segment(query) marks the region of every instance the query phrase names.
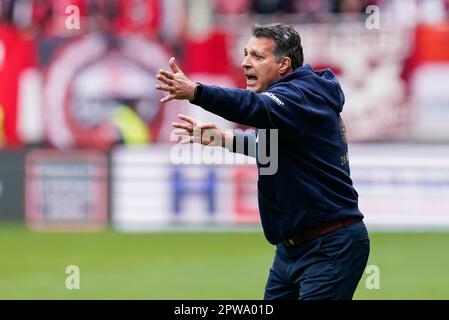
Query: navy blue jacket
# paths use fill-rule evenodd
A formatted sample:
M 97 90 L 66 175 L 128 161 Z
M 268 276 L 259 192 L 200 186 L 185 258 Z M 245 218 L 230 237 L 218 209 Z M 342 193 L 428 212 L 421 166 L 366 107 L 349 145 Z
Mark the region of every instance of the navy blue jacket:
M 258 93 L 241 89 L 226 89 L 214 86 L 201 85 L 194 100 L 191 102 L 228 120 L 260 129 L 278 129 L 278 169 L 274 175 L 259 175 L 258 186 L 258 199 L 262 225 L 267 240 L 274 245 L 286 240 L 296 233 L 332 220 L 350 217 L 364 217 L 358 208 L 358 195 L 352 184 L 348 160 L 348 150 L 344 125 L 340 115 L 344 102 L 344 95 L 338 82 L 331 70 L 314 71 L 309 65 L 305 65 L 272 84 L 266 92 Z M 260 173 L 259 156 L 257 160 Z

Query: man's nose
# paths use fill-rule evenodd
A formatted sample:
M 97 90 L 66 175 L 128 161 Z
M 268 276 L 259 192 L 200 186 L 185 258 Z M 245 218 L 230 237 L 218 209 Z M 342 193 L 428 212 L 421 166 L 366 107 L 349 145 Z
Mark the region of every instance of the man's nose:
M 246 56 L 241 63 L 241 66 L 244 68 L 249 68 L 251 66 L 248 59 L 248 56 Z

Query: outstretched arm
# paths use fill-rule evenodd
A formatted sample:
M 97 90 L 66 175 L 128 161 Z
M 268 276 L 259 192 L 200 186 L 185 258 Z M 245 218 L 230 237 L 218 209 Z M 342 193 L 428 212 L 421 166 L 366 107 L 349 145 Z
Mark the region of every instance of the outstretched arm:
M 178 118 L 181 122 L 173 122 L 172 127 L 176 129 L 174 133 L 179 136 L 183 137 L 179 144 L 197 143 L 209 146 L 216 146 L 225 147 L 232 146 L 233 134 L 231 131 L 222 130 L 213 123 L 203 123 L 198 120 L 182 114 L 178 114 Z
M 223 130 L 219 128 L 213 123 L 204 123 L 185 115 L 179 113 L 178 118 L 181 122 L 173 122 L 172 126 L 176 129 L 174 133 L 183 138 L 179 143 L 182 144 L 186 144 L 197 143 L 209 146 L 218 146 L 226 148 L 231 152 L 244 154 L 248 156 L 255 157 L 256 150 L 255 133 L 253 132 L 235 132 L 228 130 Z
M 175 60 L 173 57 L 168 61 L 172 72 L 166 71 L 161 69 L 156 78 L 163 83 L 156 85 L 156 89 L 168 92 L 169 94 L 161 100 L 162 104 L 173 99 L 184 99 L 228 120 L 245 125 L 257 128 L 270 129 L 279 129 L 283 128 L 295 131 L 301 135 L 304 130 L 307 112 L 305 108 L 300 107 L 302 100 L 302 95 L 286 85 L 274 87 L 268 91 L 263 93 L 258 93 L 242 89 L 231 89 L 197 84 L 189 79 L 185 75 L 176 64 Z

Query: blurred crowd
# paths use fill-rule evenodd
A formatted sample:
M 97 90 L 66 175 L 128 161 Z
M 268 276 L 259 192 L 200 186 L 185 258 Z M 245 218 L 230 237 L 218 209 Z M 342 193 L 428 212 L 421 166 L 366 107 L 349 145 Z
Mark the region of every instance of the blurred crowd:
M 375 4 L 380 10 L 383 21 L 387 18 L 396 23 L 413 26 L 420 22 L 438 22 L 449 18 L 449 0 L 63 0 L 0 0 L 0 32 L 6 28 L 6 32 L 16 29 L 22 35 L 39 40 L 45 38 L 69 38 L 92 32 L 103 32 L 114 36 L 126 34 L 137 34 L 158 42 L 170 51 L 182 56 L 185 41 L 194 38 L 198 35 L 210 34 L 219 23 L 227 29 L 240 28 L 227 19 L 234 17 L 261 17 L 252 20 L 266 22 L 281 21 L 297 24 L 303 22 L 329 22 L 340 16 L 357 16 L 364 20 Z M 75 13 L 70 6 L 74 6 L 79 10 L 80 28 L 75 30 L 67 30 L 66 23 L 69 16 Z
M 370 6 L 375 5 L 379 10 L 383 22 L 388 19 L 395 23 L 413 26 L 422 22 L 440 22 L 449 19 L 449 0 L 63 0 L 0 0 L 0 30 L 16 29 L 21 34 L 33 39 L 54 38 L 68 38 L 91 32 L 102 32 L 115 36 L 132 33 L 143 36 L 164 46 L 170 51 L 181 54 L 184 49 L 182 44 L 187 40 L 197 37 L 200 28 L 199 36 L 210 34 L 219 25 L 224 26 L 228 34 L 232 33 L 232 28 L 239 28 L 226 18 L 243 17 L 266 23 L 280 21 L 296 24 L 304 22 L 332 22 L 340 16 L 351 16 L 366 20 L 366 15 L 373 12 Z M 71 14 L 80 14 L 80 28 L 75 30 L 67 28 L 66 24 Z M 80 12 L 72 11 L 73 6 Z M 244 24 L 251 23 L 246 20 Z
M 210 10 L 212 14 L 225 15 L 257 15 L 290 14 L 305 15 L 310 19 L 319 19 L 327 15 L 333 15 L 341 13 L 365 13 L 368 6 L 375 5 L 382 10 L 389 12 L 395 11 L 399 15 L 406 15 L 408 19 L 413 19 L 412 15 L 429 15 L 446 18 L 449 16 L 449 0 L 212 0 L 79 0 L 0 0 L 0 18 L 2 23 L 12 24 L 24 29 L 31 28 L 34 32 L 57 33 L 64 33 L 58 27 L 58 20 L 67 17 L 67 6 L 74 5 L 79 8 L 81 19 L 86 23 L 81 31 L 111 29 L 115 32 L 139 32 L 151 37 L 157 37 L 163 35 L 166 29 L 177 29 L 181 34 L 186 22 L 182 17 L 192 8 L 203 13 Z
M 379 66 L 378 56 L 368 56 L 372 50 L 354 50 L 357 43 L 374 44 L 385 50 L 379 55 L 386 66 L 377 82 L 382 86 L 384 78 L 394 79 L 384 73 L 406 68 L 410 74 L 421 61 L 448 62 L 446 42 L 447 29 L 438 27 L 449 21 L 449 0 L 0 0 L 0 146 L 12 147 L 41 142 L 48 138 L 44 136 L 53 120 L 49 119 L 48 102 L 42 93 L 51 83 L 48 70 L 51 66 L 62 69 L 59 78 L 64 76 L 74 59 L 59 65 L 56 61 L 71 51 L 65 49 L 85 38 L 99 33 L 109 49 L 103 58 L 107 67 L 95 68 L 95 60 L 83 67 L 90 67 L 97 78 L 88 79 L 94 84 L 100 83 L 107 88 L 107 78 L 116 80 L 108 89 L 116 95 L 117 87 L 124 86 L 122 94 L 128 101 L 130 88 L 124 74 L 138 80 L 144 74 L 148 82 L 138 81 L 142 93 L 132 97 L 137 103 L 127 103 L 127 107 L 134 105 L 154 104 L 146 94 L 153 78 L 153 69 L 162 65 L 153 56 L 158 49 L 166 55 L 175 55 L 186 73 L 195 75 L 198 79 L 226 86 L 241 86 L 243 80 L 239 64 L 241 53 L 239 40 L 246 38 L 250 26 L 254 23 L 282 22 L 302 26 L 303 40 L 309 41 L 307 49 L 316 60 L 308 63 L 339 69 L 338 62 L 349 68 L 341 76 L 353 81 L 354 88 L 360 88 L 360 78 L 351 75 L 364 75 L 362 65 L 372 67 Z M 75 118 L 90 122 L 103 111 L 94 111 L 93 105 L 103 106 L 97 110 L 106 110 L 110 103 L 108 95 L 103 92 L 105 100 L 98 104 L 98 97 L 87 97 L 91 84 L 83 80 L 82 100 L 68 88 L 66 96 L 74 100 L 71 110 L 82 110 Z M 133 60 L 131 67 L 126 61 L 112 62 L 106 58 L 113 51 L 120 51 L 123 58 L 127 40 L 136 38 L 145 43 L 142 56 Z M 383 25 L 389 24 L 395 28 L 384 28 L 382 33 L 366 33 L 365 20 L 377 10 Z M 148 135 L 158 142 L 157 128 L 165 128 L 157 105 L 151 117 L 144 116 L 152 131 Z M 356 18 L 356 28 L 350 24 L 344 29 L 335 28 L 334 22 L 346 22 Z M 393 50 L 397 45 L 407 51 L 411 62 L 403 63 L 403 55 Z M 395 26 L 406 26 L 408 36 L 400 35 Z M 113 135 L 109 127 L 101 128 L 99 135 Z M 370 83 L 365 86 L 374 90 L 378 99 L 380 90 Z M 78 51 L 78 58 L 86 58 L 90 53 Z M 396 75 L 397 83 L 402 86 L 405 77 Z M 370 137 L 378 138 L 377 129 L 371 129 Z M 151 64 L 160 64 L 152 67 L 144 66 L 140 58 Z M 85 131 L 86 140 L 91 142 L 92 132 Z M 74 108 L 75 103 L 86 102 L 82 107 Z M 365 104 L 358 101 L 356 112 Z M 168 136 L 168 132 L 161 132 L 158 137 Z M 352 96 L 363 92 L 355 89 Z M 107 72 L 122 73 L 121 77 Z M 59 129 L 55 129 L 55 136 L 59 136 Z M 399 97 L 395 91 L 390 97 Z M 347 44 L 342 49 L 338 44 Z M 79 89 L 75 83 L 69 84 Z M 83 122 L 80 131 L 85 129 Z M 375 105 L 387 105 L 383 102 Z

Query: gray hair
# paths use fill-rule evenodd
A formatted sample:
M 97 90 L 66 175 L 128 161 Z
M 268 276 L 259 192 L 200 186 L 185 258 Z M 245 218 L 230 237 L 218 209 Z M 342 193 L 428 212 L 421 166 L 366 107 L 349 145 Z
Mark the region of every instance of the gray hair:
M 301 39 L 299 34 L 292 26 L 279 23 L 274 24 L 262 25 L 254 24 L 252 31 L 252 35 L 256 37 L 264 37 L 273 39 L 275 44 L 274 53 L 278 60 L 288 56 L 292 62 L 292 68 L 293 70 L 303 65 L 304 61 L 303 49 L 301 43 Z

